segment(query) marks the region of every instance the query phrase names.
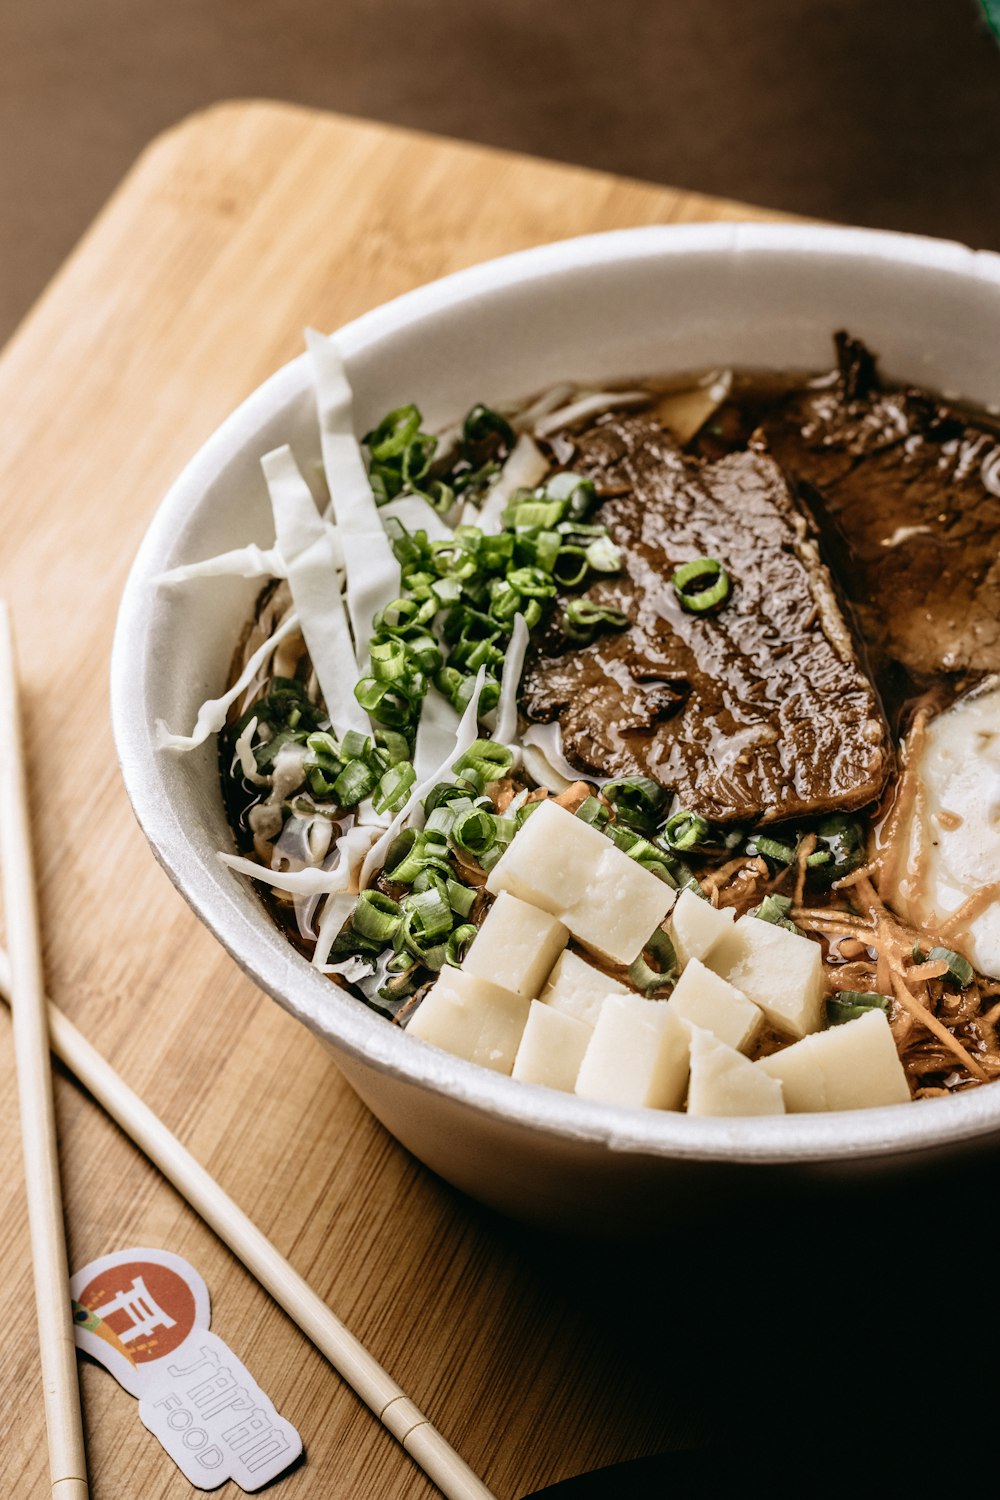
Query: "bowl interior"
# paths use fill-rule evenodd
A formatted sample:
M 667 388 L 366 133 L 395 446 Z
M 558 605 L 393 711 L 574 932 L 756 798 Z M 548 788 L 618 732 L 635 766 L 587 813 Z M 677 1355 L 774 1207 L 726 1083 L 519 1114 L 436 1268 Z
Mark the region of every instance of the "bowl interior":
M 711 225 L 625 231 L 549 246 L 460 273 L 370 313 L 338 334 L 354 389 L 359 432 L 396 405 L 416 400 L 431 427 L 450 422 L 475 402 L 525 397 L 557 380 L 606 381 L 724 367 L 821 370 L 831 364 L 831 333 L 844 326 L 870 344 L 886 374 L 994 408 L 1000 397 L 994 350 L 1000 345 L 1000 258 L 946 243 L 859 231 L 772 225 Z M 123 595 L 114 651 L 111 691 L 115 734 L 127 790 L 154 851 L 195 909 L 253 978 L 341 1053 L 484 1111 L 565 1137 L 666 1156 L 786 1161 L 907 1150 L 1000 1126 L 1000 1090 L 982 1089 L 926 1107 L 731 1122 L 601 1106 L 503 1079 L 410 1039 L 359 1003 L 339 993 L 285 942 L 253 891 L 218 864 L 217 850 L 233 847 L 220 796 L 214 741 L 183 757 L 155 749 L 156 721 L 187 732 L 203 699 L 223 692 L 236 642 L 251 610 L 260 582 L 229 579 L 165 589 L 154 582 L 161 570 L 248 543 L 273 544 L 270 509 L 258 459 L 271 448 L 289 441 L 305 473 L 314 473 L 320 456 L 308 370 L 303 357 L 278 372 L 224 423 L 171 488 L 149 529 Z

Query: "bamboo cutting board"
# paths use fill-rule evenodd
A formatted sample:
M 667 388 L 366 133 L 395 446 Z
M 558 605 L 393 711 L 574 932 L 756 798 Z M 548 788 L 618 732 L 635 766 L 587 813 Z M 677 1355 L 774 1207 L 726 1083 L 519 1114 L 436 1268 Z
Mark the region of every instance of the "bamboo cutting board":
M 117 773 L 109 725 L 106 681 L 116 605 L 130 561 L 162 492 L 206 437 L 245 395 L 300 348 L 304 324 L 332 329 L 397 293 L 481 259 L 577 233 L 656 222 L 775 217 L 736 205 L 272 103 L 225 104 L 186 121 L 150 146 L 6 350 L 0 362 L 1 590 L 14 608 L 26 674 L 26 716 L 49 993 L 309 1280 L 501 1498 L 508 1500 L 573 1473 L 690 1442 L 699 1429 L 698 1405 L 619 1319 L 618 1293 L 592 1253 L 531 1236 L 467 1203 L 411 1159 L 363 1110 L 313 1037 L 244 979 L 167 882 L 133 821 Z M 171 1248 L 195 1264 L 213 1291 L 213 1324 L 303 1436 L 307 1459 L 279 1483 L 282 1496 L 422 1500 L 436 1492 L 300 1334 L 82 1091 L 63 1076 L 56 1083 L 71 1267 L 128 1244 Z M 0 1490 L 21 1497 L 47 1494 L 47 1472 L 8 1012 L 0 1005 L 0 1299 Z M 188 1496 L 190 1487 L 138 1420 L 133 1399 L 90 1363 L 81 1372 L 93 1491 L 98 1500 Z

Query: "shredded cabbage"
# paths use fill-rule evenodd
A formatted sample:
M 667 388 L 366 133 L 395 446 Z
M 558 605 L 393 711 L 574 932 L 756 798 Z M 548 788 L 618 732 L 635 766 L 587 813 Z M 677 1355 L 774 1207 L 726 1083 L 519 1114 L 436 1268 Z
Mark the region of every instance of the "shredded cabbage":
M 519 613 L 515 616 L 512 632 L 505 651 L 500 693 L 493 736 L 499 743 L 508 744 L 513 741 L 518 726 L 517 697 L 529 636 L 528 628 L 523 614 Z
M 235 763 L 239 763 L 244 779 L 255 785 L 266 785 L 269 779 L 258 771 L 255 757 L 252 749 L 253 739 L 258 726 L 258 719 L 255 714 L 249 721 L 235 743 L 232 769 L 235 770 Z
M 279 548 L 262 549 L 254 543 L 197 562 L 176 567 L 158 575 L 155 581 L 160 585 L 175 585 L 206 577 L 281 578 L 287 576 Z
M 548 464 L 532 437 L 522 432 L 479 509 L 467 504 L 463 513 L 463 521 L 478 525 L 485 533 L 497 533 L 502 530 L 504 512 L 510 499 L 519 488 L 532 489 L 540 483 L 548 471 Z
M 453 535 L 453 529 L 421 495 L 405 494 L 398 497 L 379 508 L 379 516 L 384 525 L 387 519 L 396 519 L 410 534 L 423 529 L 431 542 L 450 539 Z
M 535 425 L 535 435 L 544 437 L 565 427 L 612 409 L 649 401 L 649 391 L 633 391 L 597 392 L 585 395 L 567 405 L 541 418 Z
M 375 614 L 400 593 L 400 568 L 386 535 L 353 426 L 353 395 L 339 354 L 332 340 L 309 328 L 305 333 L 315 381 L 323 460 L 333 513 L 339 531 L 347 577 L 347 603 L 358 661 L 364 676 Z
M 286 565 L 289 584 L 304 637 L 334 731 L 339 737 L 352 728 L 366 735 L 370 733 L 370 722 L 354 695 L 358 672 L 342 598 L 340 581 L 328 523 L 323 520 L 288 445 L 267 454 L 261 461 L 273 506 L 277 542 Z
M 293 610 L 282 622 L 273 633 L 248 660 L 241 675 L 234 685 L 221 697 L 205 701 L 199 709 L 194 729 L 189 736 L 172 733 L 162 720 L 157 722 L 157 747 L 181 753 L 196 748 L 206 741 L 210 735 L 222 729 L 225 724 L 229 708 L 235 703 L 282 641 L 299 628 L 299 617 Z
M 354 826 L 343 835 L 337 845 L 338 863 L 330 873 L 339 875 L 342 884 L 330 893 L 325 901 L 318 928 L 316 947 L 311 962 L 316 968 L 322 968 L 327 962 L 334 940 L 355 906 L 359 889 L 362 885 L 363 863 L 378 829 Z
M 246 875 L 277 889 L 301 896 L 321 895 L 344 889 L 342 874 L 339 869 L 339 863 L 329 870 L 316 866 L 307 866 L 298 870 L 277 870 L 245 857 L 222 851 L 218 856 L 221 862 L 238 873 Z M 339 848 L 349 835 L 344 835 L 338 843 Z
M 560 724 L 555 723 L 530 725 L 521 738 L 521 743 L 525 751 L 524 764 L 534 778 L 553 789 L 550 781 L 539 771 L 555 772 L 562 784 L 557 789 L 564 790 L 566 784 L 582 779 L 601 785 L 616 778 L 599 776 L 590 771 L 582 772 L 572 766 L 566 758 L 563 750 Z M 533 757 L 530 765 L 527 753 L 533 749 L 544 759 L 541 767 Z
M 442 761 L 454 743 L 461 716 L 446 698 L 432 686 L 423 699 L 416 733 L 413 763 L 418 782 L 426 778 Z
M 396 815 L 389 827 L 372 847 L 366 857 L 361 872 L 359 889 L 365 889 L 384 862 L 386 853 L 399 832 L 416 812 L 422 815 L 422 800 L 434 786 L 441 782 L 456 780 L 450 765 L 467 751 L 477 738 L 478 722 L 478 707 L 485 677 L 485 667 L 481 666 L 478 671 L 472 694 L 467 707 L 458 725 L 450 748 L 433 772 L 418 783 L 408 800 Z

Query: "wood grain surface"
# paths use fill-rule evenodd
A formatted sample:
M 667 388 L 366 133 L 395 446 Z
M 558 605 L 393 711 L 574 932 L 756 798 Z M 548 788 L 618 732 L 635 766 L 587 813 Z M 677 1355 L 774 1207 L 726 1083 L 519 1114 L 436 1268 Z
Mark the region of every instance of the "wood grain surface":
M 311 1035 L 250 984 L 170 887 L 133 820 L 117 772 L 109 725 L 107 675 L 116 605 L 129 564 L 162 492 L 206 437 L 248 392 L 299 349 L 305 323 L 332 329 L 385 299 L 476 260 L 580 232 L 658 222 L 770 216 L 740 206 L 275 104 L 227 103 L 188 120 L 150 146 L 12 341 L 0 361 L 1 589 L 14 608 L 26 678 L 26 717 L 48 988 L 53 998 L 277 1244 L 503 1500 L 598 1466 L 692 1442 L 702 1417 L 673 1360 L 643 1346 L 602 1266 L 620 1267 L 627 1252 L 590 1250 L 522 1232 L 463 1199 L 415 1162 L 370 1118 Z M 213 1324 L 302 1434 L 307 1456 L 279 1485 L 282 1496 L 422 1500 L 434 1489 L 243 1269 L 81 1090 L 63 1075 L 55 1084 L 72 1267 L 127 1244 L 166 1247 L 192 1260 L 213 1291 Z M 9 1016 L 0 1006 L 0 1307 L 0 1491 L 19 1498 L 46 1494 L 46 1458 Z M 81 1371 L 93 1493 L 100 1500 L 184 1496 L 191 1488 L 138 1420 L 133 1399 L 90 1362 Z

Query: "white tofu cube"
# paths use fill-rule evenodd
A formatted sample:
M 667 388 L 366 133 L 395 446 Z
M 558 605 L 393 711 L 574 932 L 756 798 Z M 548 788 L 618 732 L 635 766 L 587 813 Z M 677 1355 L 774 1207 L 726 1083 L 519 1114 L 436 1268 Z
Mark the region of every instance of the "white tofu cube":
M 517 1079 L 569 1092 L 574 1090 L 581 1063 L 592 1035 L 593 1028 L 572 1016 L 532 999 L 527 1021 L 514 1062 L 512 1076 Z
M 741 1116 L 783 1114 L 785 1110 L 781 1082 L 761 1071 L 748 1059 L 699 1026 L 691 1026 L 690 1075 L 687 1109 L 688 1115 L 711 1116 Z
M 499 894 L 485 918 L 462 964 L 464 971 L 499 984 L 518 995 L 530 998 L 538 995 L 568 937 L 567 928 L 550 914 L 504 891 Z
M 782 1083 L 785 1106 L 788 1112 L 819 1112 L 828 1109 L 826 1083 L 821 1061 L 815 1054 L 813 1043 L 825 1033 L 817 1033 L 765 1058 L 758 1059 L 753 1066 Z
M 703 960 L 716 941 L 731 931 L 735 914 L 733 908 L 716 908 L 689 888 L 681 892 L 672 910 L 670 924 L 671 936 L 679 965 L 682 969 L 693 959 Z
M 625 1106 L 679 1109 L 683 1102 L 688 1079 L 689 1029 L 665 1002 L 649 1001 L 635 994 L 612 995 L 605 1001 L 579 1071 L 575 1093 L 584 1097 Z
M 673 905 L 674 891 L 615 847 L 601 832 L 551 801 L 542 801 L 490 872 L 486 888 L 494 894 L 504 890 L 556 916 L 579 942 L 614 963 L 631 964 Z
M 769 1057 L 758 1060 L 753 1066 L 782 1081 L 788 1111 L 845 1110 L 909 1102 L 911 1095 L 887 1018 L 881 1009 L 871 1009 L 858 1018 L 810 1036 Z
M 458 1056 L 505 1074 L 510 1074 L 527 1019 L 530 1001 L 496 984 L 447 965 L 407 1025 L 407 1032 Z
M 707 966 L 741 991 L 760 1007 L 768 1021 L 778 1030 L 795 1039 L 819 1030 L 823 1023 L 825 991 L 821 949 L 817 942 L 755 917 L 744 916 L 710 948 L 705 961 Z
M 603 1002 L 609 995 L 630 993 L 625 985 L 605 974 L 566 948 L 558 958 L 540 997 L 545 1004 L 585 1023 L 592 1028 L 596 1023 Z
M 763 1024 L 763 1012 L 738 989 L 705 966 L 694 957 L 687 964 L 673 991 L 669 1003 L 672 1009 L 684 1020 L 711 1033 L 729 1047 L 742 1051 L 750 1046 Z

